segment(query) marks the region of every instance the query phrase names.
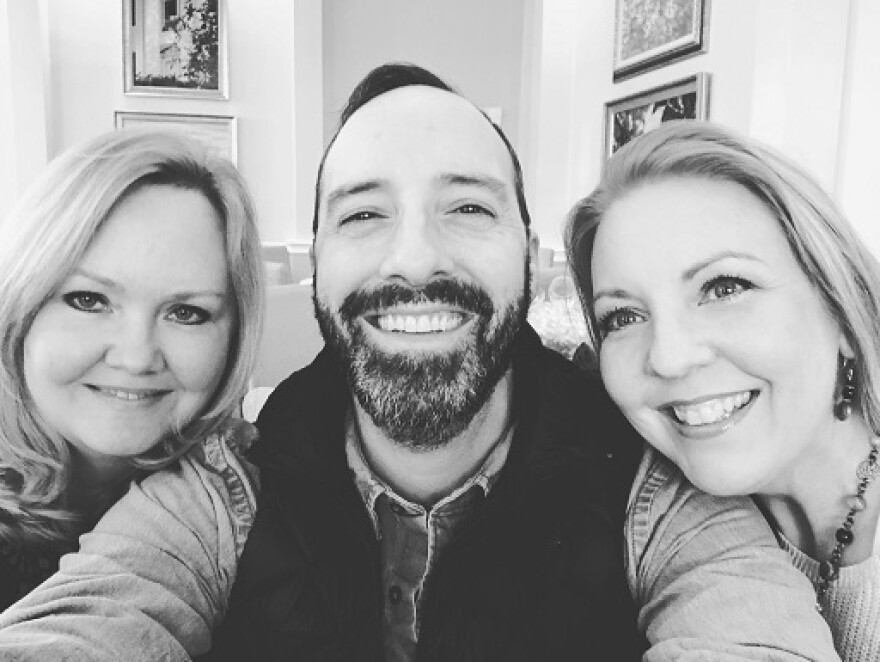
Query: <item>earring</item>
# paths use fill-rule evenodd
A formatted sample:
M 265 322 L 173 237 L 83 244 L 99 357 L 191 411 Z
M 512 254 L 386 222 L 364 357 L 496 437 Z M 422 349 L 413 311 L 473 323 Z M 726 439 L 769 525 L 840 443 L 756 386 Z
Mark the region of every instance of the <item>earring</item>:
M 841 372 L 842 374 L 842 383 L 840 393 L 840 398 L 834 407 L 834 414 L 839 420 L 844 421 L 851 415 L 853 406 L 852 404 L 855 393 L 855 363 L 853 359 L 842 358 Z

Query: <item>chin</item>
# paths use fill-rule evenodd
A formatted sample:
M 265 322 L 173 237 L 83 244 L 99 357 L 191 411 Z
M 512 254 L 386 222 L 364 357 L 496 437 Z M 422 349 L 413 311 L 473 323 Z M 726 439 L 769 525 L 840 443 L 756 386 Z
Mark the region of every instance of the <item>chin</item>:
M 746 496 L 755 493 L 755 481 L 753 477 L 743 477 L 732 475 L 729 468 L 721 467 L 709 469 L 697 469 L 690 467 L 682 471 L 692 484 L 704 492 L 718 497 Z

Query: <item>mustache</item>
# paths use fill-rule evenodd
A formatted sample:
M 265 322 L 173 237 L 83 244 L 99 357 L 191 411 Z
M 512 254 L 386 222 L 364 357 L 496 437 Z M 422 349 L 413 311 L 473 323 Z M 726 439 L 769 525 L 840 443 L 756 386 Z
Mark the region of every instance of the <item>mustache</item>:
M 423 286 L 414 288 L 394 283 L 380 286 L 371 290 L 358 290 L 347 295 L 339 309 L 339 315 L 344 322 L 351 323 L 357 318 L 369 312 L 405 304 L 440 303 L 456 307 L 485 318 L 491 317 L 494 312 L 492 300 L 486 291 L 472 284 L 456 279 L 444 279 L 429 282 Z

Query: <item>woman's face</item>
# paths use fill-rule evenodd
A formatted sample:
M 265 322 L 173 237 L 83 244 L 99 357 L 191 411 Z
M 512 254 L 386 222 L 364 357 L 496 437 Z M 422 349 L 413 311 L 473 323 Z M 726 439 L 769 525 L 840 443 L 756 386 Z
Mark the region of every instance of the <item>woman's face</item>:
M 85 456 L 97 461 L 108 456 L 133 456 L 152 448 L 176 423 L 185 425 L 201 412 L 218 388 L 225 367 L 234 320 L 234 302 L 230 291 L 221 222 L 212 206 L 201 193 L 172 186 L 146 186 L 125 197 L 107 219 L 72 274 L 39 311 L 24 342 L 24 368 L 27 387 L 42 418 Z
M 601 373 L 609 392 L 636 428 L 652 445 L 679 465 L 694 484 L 709 492 L 722 495 L 784 492 L 801 459 L 808 457 L 812 447 L 832 439 L 834 396 L 839 352 L 852 356 L 842 333 L 796 261 L 774 216 L 756 197 L 738 184 L 689 178 L 671 178 L 641 185 L 614 203 L 599 226 L 594 247 L 592 270 L 596 313 L 603 339 L 600 351 Z

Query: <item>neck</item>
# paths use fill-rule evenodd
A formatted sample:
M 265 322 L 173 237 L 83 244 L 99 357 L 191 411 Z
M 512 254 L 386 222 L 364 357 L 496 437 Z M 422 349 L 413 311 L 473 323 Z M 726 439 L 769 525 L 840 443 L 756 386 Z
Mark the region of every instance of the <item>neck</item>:
M 828 558 L 836 543 L 835 532 L 842 524 L 849 510 L 846 499 L 856 493 L 859 480 L 856 474 L 859 464 L 867 458 L 871 448 L 870 441 L 873 435 L 863 420 L 854 414 L 851 419 L 836 424 L 837 434 L 829 435 L 828 439 L 803 455 L 784 481 L 772 490 L 757 497 L 777 528 L 796 546 L 814 559 L 823 560 Z M 850 565 L 864 560 L 872 555 L 880 509 L 880 486 L 872 483 L 865 493 L 868 508 L 856 514 L 854 527 L 855 541 L 845 549 L 844 565 Z
M 493 448 L 508 431 L 511 417 L 512 371 L 508 371 L 499 382 L 487 401 L 464 432 L 440 447 L 426 451 L 412 449 L 395 442 L 373 423 L 369 416 L 355 403 L 356 418 L 366 459 L 372 470 L 399 494 L 410 501 L 429 507 L 464 483 L 477 471 Z
M 71 446 L 71 464 L 70 481 L 67 493 L 68 507 L 89 519 L 107 503 L 108 499 L 125 480 L 133 475 L 134 470 L 128 458 L 85 452 L 78 448 Z

